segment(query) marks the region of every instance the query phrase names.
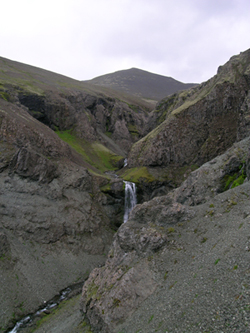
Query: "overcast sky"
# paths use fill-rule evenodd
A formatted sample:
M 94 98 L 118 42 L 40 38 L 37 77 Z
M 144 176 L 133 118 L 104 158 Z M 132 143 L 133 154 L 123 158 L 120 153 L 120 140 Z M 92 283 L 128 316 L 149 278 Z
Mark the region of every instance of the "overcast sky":
M 53 71 L 80 80 L 86 80 L 101 75 L 128 68 L 135 67 L 159 74 L 172 77 L 183 82 L 202 82 L 215 75 L 218 67 L 228 61 L 230 57 L 250 48 L 250 0 L 42 0 L 0 0 L 1 7 L 0 30 L 0 56 Z

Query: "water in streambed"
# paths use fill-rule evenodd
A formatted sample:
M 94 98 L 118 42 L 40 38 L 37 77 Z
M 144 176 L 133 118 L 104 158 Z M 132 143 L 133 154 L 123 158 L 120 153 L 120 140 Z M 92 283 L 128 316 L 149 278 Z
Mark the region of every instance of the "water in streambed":
M 53 299 L 49 301 L 44 303 L 44 306 L 34 313 L 26 316 L 16 323 L 15 327 L 9 331 L 7 332 L 10 333 L 17 333 L 23 328 L 27 327 L 32 324 L 35 318 L 39 317 L 42 313 L 47 313 L 51 310 L 58 306 L 62 301 L 68 299 L 73 292 L 77 292 L 80 293 L 82 289 L 83 282 L 81 282 L 70 286 L 60 292 L 61 293 L 53 298 Z

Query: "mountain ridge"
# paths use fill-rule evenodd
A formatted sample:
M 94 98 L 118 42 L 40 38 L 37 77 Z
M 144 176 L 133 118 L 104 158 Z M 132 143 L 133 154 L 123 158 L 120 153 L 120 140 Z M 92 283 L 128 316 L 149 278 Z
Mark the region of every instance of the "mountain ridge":
M 171 77 L 166 76 L 154 73 L 144 70 L 138 68 L 132 67 L 132 68 L 124 70 L 115 71 L 115 72 L 99 76 L 90 80 L 83 82 L 88 82 L 100 86 L 106 86 L 118 91 L 122 91 L 127 93 L 147 99 L 150 99 L 158 101 L 163 98 L 169 95 L 178 91 L 185 90 L 194 86 L 198 84 L 194 83 L 183 83 Z

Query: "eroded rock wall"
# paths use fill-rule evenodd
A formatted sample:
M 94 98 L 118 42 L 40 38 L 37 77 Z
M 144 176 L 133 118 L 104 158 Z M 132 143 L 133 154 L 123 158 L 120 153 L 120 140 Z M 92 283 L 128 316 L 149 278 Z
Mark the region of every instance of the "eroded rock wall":
M 236 142 L 250 135 L 250 111 L 249 102 L 250 80 L 250 49 L 237 56 L 231 58 L 229 62 L 219 68 L 217 75 L 208 81 L 192 89 L 176 94 L 161 102 L 156 109 L 150 116 L 151 121 L 154 125 L 161 124 L 155 128 L 151 126 L 152 131 L 142 139 L 134 144 L 129 155 L 128 164 L 131 167 L 143 165 L 146 166 L 159 166 L 164 167 L 169 166 L 178 167 L 195 164 L 201 165 L 222 153 Z
M 92 176 L 81 164 L 81 159 L 49 128 L 36 120 L 24 109 L 13 104 L 2 101 L 0 108 L 0 277 L 1 281 L 0 292 L 0 330 L 5 330 L 19 318 L 35 310 L 64 288 L 79 281 L 83 281 L 94 267 L 103 264 L 113 237 L 112 225 L 108 213 L 106 197 L 99 189 L 98 179 Z

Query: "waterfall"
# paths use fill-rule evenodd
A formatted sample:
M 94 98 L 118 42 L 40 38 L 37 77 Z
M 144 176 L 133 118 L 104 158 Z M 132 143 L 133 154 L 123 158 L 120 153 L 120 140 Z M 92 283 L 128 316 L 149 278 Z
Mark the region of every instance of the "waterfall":
M 133 209 L 137 202 L 136 195 L 136 186 L 134 183 L 126 181 L 124 181 L 125 185 L 125 206 L 124 219 L 124 223 L 127 222 L 130 211 Z

